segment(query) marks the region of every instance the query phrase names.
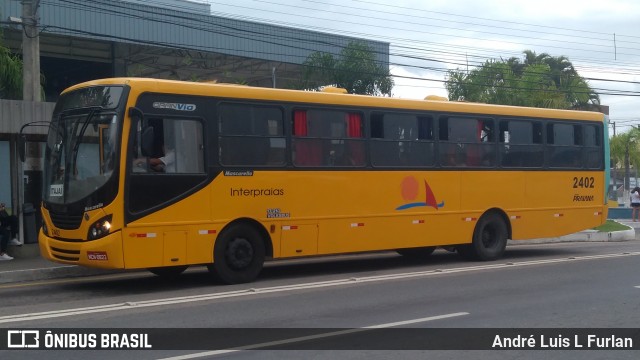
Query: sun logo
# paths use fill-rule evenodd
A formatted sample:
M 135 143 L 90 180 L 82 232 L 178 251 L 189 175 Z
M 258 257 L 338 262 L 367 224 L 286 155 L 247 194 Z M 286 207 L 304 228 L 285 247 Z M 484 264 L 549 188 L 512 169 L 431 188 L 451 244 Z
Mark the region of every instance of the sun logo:
M 397 207 L 396 210 L 403 210 L 415 207 L 427 206 L 436 209 L 440 208 L 444 206 L 444 201 L 437 203 L 435 196 L 431 188 L 428 184 L 426 180 L 424 180 L 425 196 L 425 202 L 416 201 L 420 193 L 420 185 L 417 179 L 412 176 L 406 176 L 401 183 L 401 194 L 406 203 Z

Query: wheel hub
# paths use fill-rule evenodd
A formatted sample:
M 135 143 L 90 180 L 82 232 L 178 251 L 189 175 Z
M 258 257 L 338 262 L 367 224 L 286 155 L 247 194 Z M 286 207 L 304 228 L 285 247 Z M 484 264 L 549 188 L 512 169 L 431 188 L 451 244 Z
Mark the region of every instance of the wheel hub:
M 236 269 L 240 269 L 249 266 L 253 258 L 253 248 L 248 240 L 243 238 L 237 238 L 230 242 L 226 252 L 226 259 L 229 266 Z

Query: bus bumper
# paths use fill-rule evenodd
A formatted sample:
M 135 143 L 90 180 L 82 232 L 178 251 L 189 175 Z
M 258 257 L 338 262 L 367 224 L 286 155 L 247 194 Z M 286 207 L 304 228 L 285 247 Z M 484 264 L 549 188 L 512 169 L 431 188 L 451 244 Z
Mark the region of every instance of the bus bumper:
M 76 242 L 62 241 L 46 236 L 41 229 L 38 238 L 41 255 L 48 260 L 60 263 L 67 264 L 80 265 L 89 267 L 111 269 L 124 269 L 121 231 L 115 232 L 97 240 Z

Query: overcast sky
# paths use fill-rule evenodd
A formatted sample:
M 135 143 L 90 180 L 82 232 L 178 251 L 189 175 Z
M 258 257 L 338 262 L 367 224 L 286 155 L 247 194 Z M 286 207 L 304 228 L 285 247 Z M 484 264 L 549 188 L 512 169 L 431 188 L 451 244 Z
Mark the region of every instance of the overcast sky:
M 616 122 L 617 132 L 628 130 L 630 125 L 640 124 L 640 0 L 610 0 L 606 2 L 589 0 L 540 0 L 532 1 L 510 0 L 392 0 L 205 0 L 210 3 L 213 14 L 390 42 L 391 72 L 395 76 L 394 97 L 421 99 L 430 94 L 446 96 L 443 82 L 447 69 L 474 67 L 488 59 L 504 59 L 514 56 L 521 57 L 524 49 L 556 56 L 566 55 L 577 69 L 601 95 L 601 103 L 610 106 L 611 121 Z M 636 96 L 623 96 L 618 94 L 628 94 Z

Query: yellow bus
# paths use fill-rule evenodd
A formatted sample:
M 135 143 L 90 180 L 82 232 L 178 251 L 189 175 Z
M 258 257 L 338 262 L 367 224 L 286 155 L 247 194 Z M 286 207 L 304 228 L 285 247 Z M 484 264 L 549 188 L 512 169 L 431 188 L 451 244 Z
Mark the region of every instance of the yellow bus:
M 225 283 L 252 282 L 259 274 L 265 260 L 371 251 L 394 250 L 405 256 L 426 257 L 438 246 L 454 249 L 465 258 L 490 261 L 502 257 L 508 239 L 518 240 L 560 236 L 602 224 L 607 217 L 608 152 L 607 117 L 601 113 L 503 106 L 435 100 L 412 100 L 343 94 L 338 91 L 314 92 L 135 78 L 115 78 L 86 82 L 64 90 L 55 108 L 46 145 L 42 209 L 43 225 L 38 237 L 41 254 L 52 261 L 101 268 L 135 269 L 146 268 L 159 275 L 177 275 L 190 265 L 205 265 Z

